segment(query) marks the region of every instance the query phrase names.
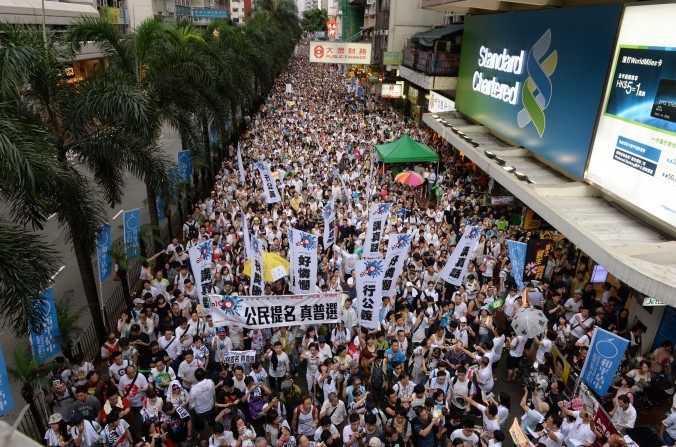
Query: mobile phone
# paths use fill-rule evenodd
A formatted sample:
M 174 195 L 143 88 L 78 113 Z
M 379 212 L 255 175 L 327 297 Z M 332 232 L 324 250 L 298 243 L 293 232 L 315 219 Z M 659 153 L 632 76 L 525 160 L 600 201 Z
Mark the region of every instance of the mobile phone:
M 54 380 L 53 381 L 53 386 L 55 387 L 61 385 L 62 381 L 58 379 Z

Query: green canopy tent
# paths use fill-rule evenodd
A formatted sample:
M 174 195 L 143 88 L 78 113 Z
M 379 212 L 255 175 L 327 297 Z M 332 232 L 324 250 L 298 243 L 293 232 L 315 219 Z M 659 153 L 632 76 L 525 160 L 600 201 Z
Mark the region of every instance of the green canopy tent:
M 376 145 L 376 149 L 380 161 L 386 164 L 401 163 L 428 162 L 438 162 L 439 158 L 438 154 L 426 145 L 416 141 L 407 134 L 397 140 L 387 143 Z

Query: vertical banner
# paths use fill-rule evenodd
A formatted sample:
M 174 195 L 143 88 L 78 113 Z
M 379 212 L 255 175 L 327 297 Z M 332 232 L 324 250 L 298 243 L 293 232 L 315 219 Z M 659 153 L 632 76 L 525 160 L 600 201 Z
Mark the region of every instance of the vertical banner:
M 251 260 L 250 289 L 250 295 L 262 295 L 264 288 L 263 265 L 262 255 L 259 242 L 256 235 L 251 235 L 249 231 L 248 224 L 245 213 L 242 213 L 242 217 L 243 233 L 246 258 Z
M 588 354 L 580 375 L 581 379 L 599 396 L 604 396 L 609 388 L 621 362 L 628 344 L 628 340 L 598 327 L 593 332 Z
M 97 234 L 97 257 L 99 280 L 101 282 L 109 277 L 113 270 L 112 257 L 110 252 L 112 245 L 112 232 L 110 223 L 102 225 Z
M 318 256 L 317 252 L 318 240 L 315 235 L 294 229 L 289 230 L 289 247 L 290 245 L 292 280 L 290 286 L 293 293 L 300 294 L 312 293 L 316 292 L 317 275 L 318 265 Z
M 324 227 L 323 238 L 323 246 L 326 251 L 335 244 L 336 235 L 336 226 L 335 199 L 331 198 L 323 208 Z
M 11 391 L 10 383 L 3 352 L 2 348 L 0 346 L 0 417 L 6 414 L 12 410 L 14 405 L 13 398 Z
M 356 284 L 357 300 L 357 309 L 360 325 L 370 329 L 377 329 L 379 326 L 379 316 L 382 305 L 382 287 L 385 268 L 385 260 L 381 259 L 372 259 L 368 260 L 359 260 L 355 261 Z
M 259 161 L 255 163 L 255 168 L 259 171 L 263 185 L 264 192 L 266 204 L 270 204 L 277 203 L 281 201 L 281 197 L 278 190 L 271 172 L 270 167 L 268 163 Z
M 212 247 L 213 241 L 209 239 L 190 248 L 188 251 L 192 272 L 195 279 L 195 286 L 197 291 L 198 299 L 206 309 L 208 306 L 208 299 L 206 295 L 212 292 L 212 256 L 213 252 Z
M 544 275 L 549 257 L 554 249 L 554 241 L 550 239 L 532 239 L 528 241 L 525 259 L 524 276 L 524 280 L 536 280 L 540 281 L 544 279 Z
M 123 215 L 124 231 L 123 230 L 124 237 L 124 241 L 127 257 L 129 260 L 140 256 L 141 252 L 140 241 L 140 233 L 141 225 L 140 212 L 139 208 L 128 211 L 124 211 Z
M 241 146 L 242 145 L 238 143 L 237 152 L 237 158 L 239 177 L 239 181 L 242 183 L 246 182 L 245 181 L 245 172 L 242 157 Z
M 595 438 L 594 447 L 601 447 L 606 444 L 607 440 L 612 435 L 618 433 L 617 429 L 602 407 L 600 405 L 596 411 L 593 418 L 593 425 L 595 428 L 602 436 L 598 436 Z
M 369 212 L 369 220 L 363 250 L 362 256 L 366 258 L 373 257 L 382 257 L 379 248 L 381 240 L 386 228 L 387 222 L 392 204 L 390 203 L 376 203 L 371 206 Z
M 512 268 L 512 274 L 515 280 L 518 289 L 521 290 L 523 287 L 523 280 L 525 263 L 527 247 L 527 243 L 510 240 L 507 240 L 508 250 Z
M 448 283 L 457 286 L 462 284 L 467 268 L 470 257 L 474 252 L 478 243 L 482 228 L 481 226 L 466 226 L 464 233 L 454 250 L 449 256 L 449 258 L 440 275 L 441 278 Z
M 382 288 L 382 295 L 388 297 L 394 296 L 396 292 L 396 279 L 402 274 L 405 261 L 411 245 L 412 235 L 403 234 L 390 234 L 388 243 L 388 247 L 385 262 L 386 266 L 383 279 Z
M 374 172 L 375 162 L 375 154 L 372 154 L 370 158 L 370 165 L 369 176 L 367 180 L 366 193 L 366 198 L 367 202 L 371 200 L 372 192 L 372 180 Z
M 59 337 L 59 329 L 53 288 L 50 288 L 41 293 L 44 300 L 42 304 L 45 308 L 44 315 L 44 323 L 41 334 L 37 334 L 29 329 L 29 335 L 33 356 L 38 364 L 44 363 L 61 352 Z
M 164 208 L 164 199 L 158 194 L 156 194 L 155 201 L 157 212 L 159 222 L 165 219 Z
M 190 184 L 191 174 L 192 176 L 193 165 L 192 158 L 189 150 L 182 150 L 177 153 L 178 168 L 180 176 L 179 177 L 181 182 L 184 183 Z

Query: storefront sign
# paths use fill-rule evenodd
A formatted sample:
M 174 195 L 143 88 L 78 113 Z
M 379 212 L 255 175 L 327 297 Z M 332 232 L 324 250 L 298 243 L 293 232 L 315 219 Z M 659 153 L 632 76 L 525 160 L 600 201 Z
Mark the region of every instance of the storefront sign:
M 390 52 L 386 51 L 387 52 L 383 52 L 383 65 L 400 65 L 402 62 L 403 56 L 402 52 L 398 51 L 394 51 Z
M 207 312 L 212 316 L 214 326 L 219 327 L 233 325 L 241 327 L 258 329 L 329 323 L 337 323 L 339 319 L 339 293 L 317 293 L 319 294 L 295 295 L 255 296 L 240 297 L 236 295 L 209 295 Z
M 354 64 L 363 64 L 367 65 L 371 63 L 372 51 L 372 45 L 364 43 L 313 41 L 310 44 L 310 62 L 321 63 Z
M 464 28 L 456 101 L 457 109 L 511 141 L 518 143 L 572 176 L 579 178 L 583 176 L 616 31 L 623 5 L 611 4 L 574 8 L 565 8 L 467 16 Z
M 428 108 L 429 112 L 434 113 L 450 112 L 455 110 L 455 102 L 433 91 L 430 91 L 429 98 Z
M 381 97 L 386 98 L 394 99 L 402 97 L 403 85 L 396 83 L 394 84 L 382 84 L 381 89 Z
M 615 63 L 607 84 L 607 91 L 586 174 L 586 179 L 670 226 L 676 228 L 676 204 L 673 199 L 676 195 L 676 42 L 673 31 L 673 18 L 676 13 L 676 3 L 666 4 L 627 6 L 624 12 L 615 53 Z M 648 30 L 642 29 L 646 23 L 651 23 Z
M 194 18 L 207 19 L 227 19 L 229 16 L 229 11 L 222 9 L 200 8 L 192 8 L 192 15 Z
M 642 306 L 645 307 L 665 306 L 666 304 L 654 298 L 649 297 L 645 297 L 643 300 Z
M 598 327 L 594 329 L 591 341 L 589 351 L 580 375 L 581 379 L 599 396 L 604 396 L 611 384 L 623 357 L 628 344 L 628 340 Z

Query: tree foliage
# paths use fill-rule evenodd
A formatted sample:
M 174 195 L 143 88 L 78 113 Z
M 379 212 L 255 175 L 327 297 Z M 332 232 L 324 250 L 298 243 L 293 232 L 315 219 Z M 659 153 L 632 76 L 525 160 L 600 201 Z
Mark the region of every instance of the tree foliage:
M 303 12 L 302 16 L 301 25 L 303 30 L 308 32 L 321 31 L 327 31 L 327 22 L 329 19 L 327 11 L 323 9 L 311 9 Z

